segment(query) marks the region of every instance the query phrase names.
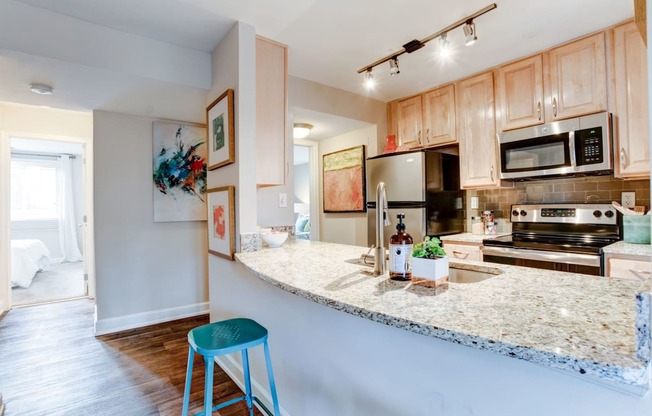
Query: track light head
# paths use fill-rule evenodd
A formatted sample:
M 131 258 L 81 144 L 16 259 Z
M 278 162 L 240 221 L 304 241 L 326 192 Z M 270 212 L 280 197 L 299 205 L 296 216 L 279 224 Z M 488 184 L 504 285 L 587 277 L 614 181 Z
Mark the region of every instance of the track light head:
M 400 71 L 397 57 L 393 57 L 389 62 L 390 69 L 389 74 L 390 76 L 394 76 L 400 74 Z
M 365 81 L 365 85 L 367 89 L 371 89 L 373 88 L 375 84 L 374 77 L 371 68 L 366 71 L 364 75 Z
M 466 46 L 469 46 L 473 44 L 477 41 L 477 36 L 476 27 L 472 20 L 468 20 L 463 27 L 463 29 L 465 36 L 466 40 L 465 42 Z
M 450 56 L 451 52 L 451 48 L 450 43 L 447 39 L 447 33 L 443 33 L 440 38 L 440 56 L 443 58 L 447 58 Z

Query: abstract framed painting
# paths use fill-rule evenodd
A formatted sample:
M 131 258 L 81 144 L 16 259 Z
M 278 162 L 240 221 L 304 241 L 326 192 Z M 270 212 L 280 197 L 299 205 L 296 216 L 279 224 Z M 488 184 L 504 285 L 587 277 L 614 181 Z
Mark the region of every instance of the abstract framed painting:
M 226 187 L 213 188 L 208 190 L 207 198 L 208 218 L 208 250 L 211 254 L 231 260 L 234 260 L 235 244 L 235 227 L 234 186 L 224 186 Z
M 358 212 L 366 212 L 365 165 L 365 145 L 354 147 L 323 155 L 323 209 L 325 213 Z
M 154 121 L 152 126 L 153 148 L 153 200 L 154 222 L 195 221 L 203 221 L 207 220 L 205 197 L 207 186 L 206 159 L 207 155 L 206 136 L 206 126 L 197 124 L 181 122 Z
M 228 89 L 207 107 L 206 113 L 206 117 L 208 129 L 208 170 L 213 170 L 218 168 L 235 162 L 234 102 L 234 93 L 232 89 Z

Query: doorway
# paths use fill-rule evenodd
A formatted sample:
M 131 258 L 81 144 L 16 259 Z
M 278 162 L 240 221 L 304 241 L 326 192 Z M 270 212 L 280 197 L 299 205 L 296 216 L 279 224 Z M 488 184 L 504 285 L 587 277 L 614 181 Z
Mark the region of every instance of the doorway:
M 318 148 L 316 142 L 295 139 L 294 144 L 294 167 L 293 171 L 294 197 L 295 234 L 297 239 L 319 240 L 319 221 L 318 208 L 320 205 L 319 201 L 318 186 L 318 171 L 317 160 Z
M 86 223 L 84 216 L 85 180 L 84 168 L 85 146 L 80 143 L 56 140 L 43 140 L 21 137 L 10 137 L 11 149 L 10 186 L 11 305 L 15 307 L 79 298 L 88 296 L 87 274 L 83 255 Z

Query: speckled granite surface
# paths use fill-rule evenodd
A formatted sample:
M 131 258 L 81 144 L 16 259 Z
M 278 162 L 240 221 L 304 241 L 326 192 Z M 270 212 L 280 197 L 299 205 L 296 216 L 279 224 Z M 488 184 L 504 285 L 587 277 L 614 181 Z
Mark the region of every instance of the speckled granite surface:
M 633 244 L 620 241 L 610 245 L 603 248 L 604 253 L 615 254 L 640 255 L 643 256 L 652 256 L 652 245 L 646 244 Z
M 520 267 L 451 260 L 451 267 L 482 271 L 497 275 L 480 283 L 466 284 L 445 283 L 445 287 L 435 288 L 412 282 L 395 282 L 384 276 L 374 277 L 369 274 L 371 269 L 354 261 L 366 252 L 367 248 L 308 241 L 294 241 L 278 249 L 236 254 L 236 258 L 253 274 L 277 287 L 326 306 L 381 323 L 475 348 L 482 349 L 606 381 L 649 388 L 649 351 L 638 351 L 639 348 L 650 348 L 649 341 L 639 339 L 637 333 L 649 332 L 649 287 L 643 299 L 636 300 L 641 284 L 630 280 L 604 278 Z M 648 316 L 637 319 L 637 313 L 647 308 Z
M 445 242 L 448 241 L 452 241 L 472 243 L 482 243 L 483 240 L 488 239 L 494 238 L 506 234 L 486 235 L 478 235 L 470 233 L 462 233 L 441 237 L 440 239 Z

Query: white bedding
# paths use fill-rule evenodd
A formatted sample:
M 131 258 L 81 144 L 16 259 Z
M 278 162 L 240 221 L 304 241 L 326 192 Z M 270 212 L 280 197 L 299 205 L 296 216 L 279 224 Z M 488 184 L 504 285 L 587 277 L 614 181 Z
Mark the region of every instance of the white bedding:
M 19 286 L 19 287 L 28 288 L 37 272 L 42 270 L 46 270 L 50 262 L 50 253 L 46 246 L 39 240 L 31 239 L 26 239 L 22 240 L 11 240 L 11 275 L 12 287 Z

